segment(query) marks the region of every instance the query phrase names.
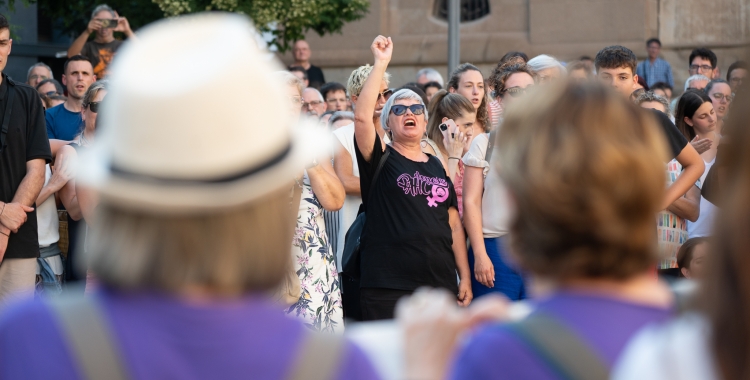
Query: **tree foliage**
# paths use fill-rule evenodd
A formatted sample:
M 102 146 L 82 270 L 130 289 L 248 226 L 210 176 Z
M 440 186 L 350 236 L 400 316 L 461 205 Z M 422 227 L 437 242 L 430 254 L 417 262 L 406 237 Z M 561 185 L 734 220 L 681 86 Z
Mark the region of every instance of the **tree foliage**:
M 37 0 L 42 14 L 52 19 L 65 32 L 79 33 L 84 30 L 91 16 L 90 13 L 97 4 L 106 3 L 126 17 L 134 30 L 157 19 L 204 11 L 223 11 L 234 12 L 248 15 L 254 22 L 259 31 L 269 33 L 273 38 L 270 44 L 275 46 L 283 52 L 289 49 L 295 40 L 303 38 L 305 33 L 312 30 L 322 35 L 340 32 L 345 23 L 361 19 L 369 10 L 369 0 L 63 0 Z M 0 0 L 12 2 L 17 0 Z M 21 0 L 34 2 L 36 0 Z

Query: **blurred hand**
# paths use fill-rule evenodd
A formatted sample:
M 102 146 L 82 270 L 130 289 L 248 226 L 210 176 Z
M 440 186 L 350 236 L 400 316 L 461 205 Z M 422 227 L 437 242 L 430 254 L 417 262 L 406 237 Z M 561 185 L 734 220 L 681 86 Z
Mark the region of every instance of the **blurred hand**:
M 466 307 L 470 304 L 473 298 L 473 294 L 471 288 L 471 282 L 469 278 L 465 280 L 460 280 L 459 285 L 459 292 L 457 298 L 457 302 L 459 306 Z
M 89 23 L 86 30 L 89 34 L 93 32 L 98 31 L 100 30 L 102 26 L 102 22 L 99 20 L 92 19 Z
M 409 379 L 445 379 L 458 339 L 467 331 L 481 322 L 506 320 L 508 301 L 501 296 L 489 295 L 484 297 L 468 308 L 458 308 L 454 302 L 455 297 L 447 291 L 423 288 L 417 290 L 413 295 L 400 299 L 396 308 L 396 318 L 404 333 L 404 354 L 405 372 L 403 377 Z
M 73 176 L 73 170 L 70 161 L 69 157 L 59 153 L 57 158 L 58 164 L 52 167 L 51 166 L 52 174 L 48 183 L 48 186 L 56 191 L 60 190 Z
M 5 235 L 10 233 L 10 230 L 6 228 L 2 228 L 0 225 L 0 263 L 2 263 L 3 258 L 7 248 L 9 237 Z
M 475 277 L 481 284 L 489 288 L 493 288 L 495 276 L 494 267 L 490 259 L 486 253 L 481 253 L 474 250 L 475 265 L 474 267 Z
M 383 62 L 388 63 L 391 59 L 393 51 L 393 45 L 392 41 L 390 37 L 385 37 L 380 35 L 376 37 L 371 46 L 371 51 L 373 52 L 373 56 L 376 62 Z
M 712 141 L 709 139 L 700 139 L 699 141 L 697 135 L 690 143 L 698 153 L 698 154 L 702 154 L 710 149 L 712 145 Z
M 449 119 L 442 122 L 447 125 L 447 129 L 441 132 L 443 136 L 443 142 L 444 146 L 448 152 L 450 157 L 456 157 L 461 158 L 469 140 L 469 136 L 461 131 L 452 119 Z
M 128 21 L 126 17 L 119 17 L 119 13 L 115 12 L 115 19 L 117 20 L 117 24 L 115 28 L 114 27 L 114 32 L 123 32 L 127 34 L 128 34 L 132 32 Z
M 27 221 L 27 212 L 31 212 L 35 209 L 16 202 L 12 203 L 6 203 L 3 210 L 1 205 L 0 210 L 2 210 L 2 214 L 0 214 L 0 222 L 6 227 L 10 229 L 13 233 L 17 233 L 19 227 Z

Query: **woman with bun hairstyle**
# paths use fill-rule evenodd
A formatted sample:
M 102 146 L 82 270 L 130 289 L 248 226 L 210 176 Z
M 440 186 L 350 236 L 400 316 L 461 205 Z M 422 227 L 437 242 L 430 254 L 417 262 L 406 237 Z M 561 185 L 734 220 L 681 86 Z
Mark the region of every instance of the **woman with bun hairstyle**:
M 428 122 L 426 131 L 427 137 L 422 140 L 422 151 L 435 156 L 440 160 L 456 189 L 459 213 L 463 216 L 462 197 L 462 187 L 464 168 L 461 158 L 467 152 L 473 138 L 474 128 L 476 121 L 476 112 L 474 107 L 468 99 L 461 95 L 442 90 L 433 95 L 428 111 L 431 116 Z

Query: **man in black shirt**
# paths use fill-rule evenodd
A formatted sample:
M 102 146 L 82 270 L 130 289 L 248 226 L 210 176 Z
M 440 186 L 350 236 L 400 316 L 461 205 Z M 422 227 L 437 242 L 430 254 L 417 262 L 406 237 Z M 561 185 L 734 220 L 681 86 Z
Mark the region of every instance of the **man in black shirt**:
M 39 254 L 35 201 L 41 190 L 45 179 L 45 164 L 51 161 L 51 154 L 46 132 L 43 108 L 38 93 L 28 85 L 15 83 L 2 72 L 0 79 L 0 131 L 0 155 L 0 310 L 10 299 L 33 295 L 36 272 L 36 259 Z M 0 72 L 4 69 L 11 50 L 11 44 L 8 20 L 0 14 Z
M 683 172 L 672 184 L 667 190 L 661 209 L 665 209 L 676 200 L 681 197 L 693 186 L 703 173 L 705 165 L 699 154 L 687 141 L 668 118 L 659 112 L 651 110 L 643 110 L 653 114 L 656 118 L 657 124 L 663 129 L 665 138 L 668 144 L 669 162 L 674 158 L 683 166 Z M 629 98 L 639 78 L 636 74 L 637 58 L 631 50 L 622 46 L 610 46 L 599 51 L 595 58 L 595 64 L 597 72 L 597 79 L 603 84 L 609 86 L 622 95 Z
M 307 75 L 309 82 L 309 87 L 313 87 L 319 90 L 322 85 L 326 83 L 322 70 L 320 68 L 313 65 L 309 62 L 311 55 L 311 50 L 308 43 L 302 39 L 294 43 L 292 50 L 295 62 L 292 66 L 301 66 L 307 71 Z

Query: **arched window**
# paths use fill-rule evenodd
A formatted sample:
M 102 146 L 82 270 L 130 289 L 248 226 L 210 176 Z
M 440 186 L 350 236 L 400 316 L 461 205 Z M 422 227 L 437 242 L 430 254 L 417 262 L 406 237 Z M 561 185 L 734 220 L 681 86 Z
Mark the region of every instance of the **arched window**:
M 460 16 L 460 22 L 467 22 L 480 19 L 490 14 L 489 0 L 459 0 L 461 9 Z M 448 17 L 448 2 L 451 0 L 435 0 L 434 12 L 434 16 L 440 19 L 447 21 Z

